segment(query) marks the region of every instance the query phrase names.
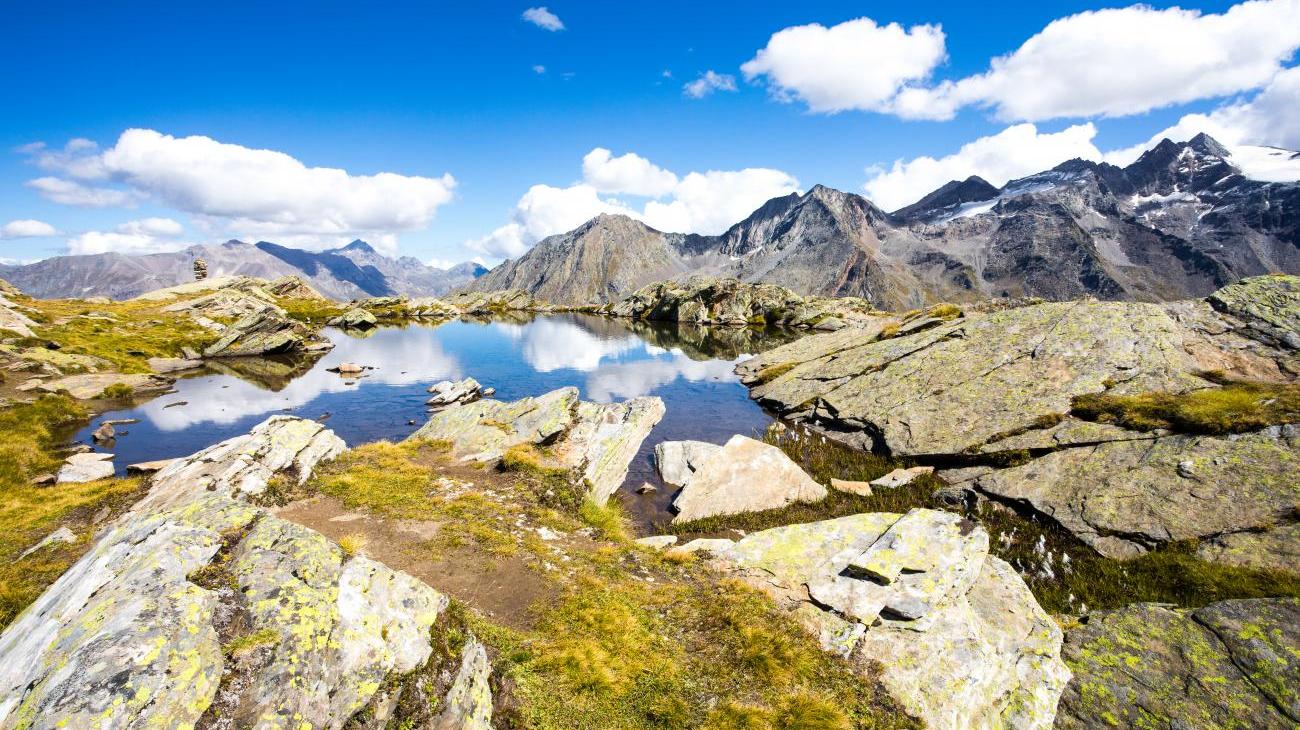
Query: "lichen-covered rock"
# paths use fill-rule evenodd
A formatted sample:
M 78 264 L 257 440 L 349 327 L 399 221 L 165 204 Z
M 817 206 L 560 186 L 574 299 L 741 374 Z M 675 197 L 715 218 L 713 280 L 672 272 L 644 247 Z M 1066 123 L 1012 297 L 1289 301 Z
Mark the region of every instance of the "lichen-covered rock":
M 1087 622 L 1069 632 L 1062 653 L 1076 675 L 1061 698 L 1056 726 L 1068 730 L 1103 727 L 1176 727 L 1191 730 L 1295 728 L 1300 720 L 1300 600 L 1278 598 L 1224 601 L 1188 611 L 1146 602 L 1087 617 Z
M 664 404 L 658 397 L 640 397 L 621 403 L 599 404 L 579 401 L 577 388 L 566 387 L 538 396 L 508 402 L 486 399 L 450 406 L 435 413 L 409 438 L 446 441 L 452 443 L 452 454 L 465 461 L 494 461 L 512 447 L 524 444 L 553 445 L 560 465 L 578 472 L 588 486 L 588 498 L 602 505 L 625 479 L 629 465 L 649 432 L 664 415 Z
M 1216 310 L 1243 322 L 1245 326 L 1243 333 L 1272 345 L 1281 345 L 1293 350 L 1300 349 L 1300 276 L 1286 275 L 1246 278 L 1222 288 L 1209 296 L 1207 300 Z
M 490 668 L 485 647 L 477 638 L 471 635 L 462 650 L 459 669 L 444 701 L 444 710 L 432 721 L 432 730 L 491 730 L 492 698 L 489 682 Z
M 57 483 L 77 483 L 94 481 L 112 477 L 115 471 L 112 461 L 115 455 L 108 453 L 89 452 L 69 455 L 58 471 L 56 479 Z
M 579 470 L 588 488 L 587 498 L 602 506 L 625 480 L 630 463 L 653 428 L 664 416 L 666 409 L 662 399 L 656 396 L 642 396 L 620 403 L 599 403 L 580 402 L 573 423 L 559 449 L 561 461 Z
M 682 486 L 690 479 L 691 475 L 701 467 L 707 459 L 722 448 L 718 445 L 706 442 L 686 440 L 661 442 L 654 447 L 654 458 L 656 467 L 661 478 L 666 483 L 673 486 Z
M 1174 435 L 1137 441 L 1116 441 L 1054 451 L 1021 466 L 993 471 L 974 480 L 976 488 L 986 494 L 1028 505 L 1054 519 L 1104 555 L 1119 558 L 1131 557 L 1162 543 L 1268 530 L 1293 524 L 1295 507 L 1300 501 L 1300 428 L 1286 427 L 1228 436 L 1198 436 Z M 1284 553 L 1258 554 L 1257 560 L 1278 568 L 1295 569 Z
M 672 522 L 686 522 L 712 516 L 736 514 L 779 508 L 798 502 L 816 502 L 828 496 L 826 488 L 812 479 L 779 448 L 741 435 L 735 435 L 690 476 L 672 504 L 677 513 Z
M 389 680 L 418 668 L 431 654 L 429 631 L 447 599 L 417 580 L 361 556 L 349 557 L 318 533 L 272 516 L 248 500 L 265 491 L 269 478 L 283 472 L 305 481 L 316 464 L 341 452 L 344 443 L 318 423 L 278 415 L 240 436 L 176 461 L 154 474 L 146 497 L 108 527 L 92 548 L 0 635 L 0 727 L 192 727 L 220 696 L 222 716 L 246 726 L 340 728 Z M 266 647 L 256 660 L 225 659 L 221 642 L 254 636 Z M 239 622 L 218 624 L 217 615 L 247 615 L 248 624 L 238 636 L 223 635 Z
M 845 655 L 865 672 L 878 672 L 884 686 L 910 714 L 934 728 L 1051 728 L 1057 701 L 1071 674 L 1060 658 L 1061 632 L 1010 566 L 987 553 L 987 537 L 978 526 L 963 524 L 958 516 L 930 510 L 915 510 L 908 514 L 869 513 L 760 531 L 744 537 L 729 548 L 715 551 L 725 568 L 769 594 L 819 638 L 825 650 Z M 952 551 L 925 561 L 930 579 L 944 587 L 929 592 L 932 602 L 921 618 L 885 611 L 869 623 L 847 618 L 809 594 L 808 588 L 837 580 L 870 582 L 866 577 L 853 578 L 852 565 L 897 527 L 915 537 L 939 535 Z M 878 550 L 893 549 L 894 544 L 882 544 Z
M 303 351 L 309 343 L 317 343 L 318 339 L 303 324 L 285 316 L 272 305 L 268 305 L 261 310 L 247 314 L 223 330 L 221 339 L 204 349 L 203 356 L 209 358 L 249 356 Z
M 486 399 L 443 409 L 435 414 L 409 438 L 448 441 L 453 445 L 453 454 L 465 460 L 491 461 L 499 458 L 514 445 L 548 443 L 556 439 L 571 426 L 574 411 L 578 402 L 578 390 L 569 386 L 539 396 L 508 402 Z
M 536 299 L 526 291 L 516 289 L 495 291 L 462 291 L 444 297 L 443 302 L 456 308 L 462 314 L 488 314 L 506 312 L 545 312 L 555 309 L 550 304 Z
M 358 329 L 369 329 L 377 326 L 378 321 L 374 314 L 360 307 L 354 307 L 337 316 L 330 319 L 327 324 L 331 326 Z
M 65 392 L 76 399 L 92 399 L 101 397 L 107 388 L 129 388 L 131 393 L 136 394 L 155 393 L 170 388 L 174 381 L 169 378 L 149 374 L 87 373 L 88 374 L 70 375 L 43 382 L 38 386 L 39 390 L 52 393 Z
M 859 321 L 870 317 L 874 309 L 864 299 L 803 297 L 788 289 L 774 284 L 748 283 L 733 279 L 719 279 L 697 274 L 684 282 L 668 281 L 648 285 L 619 302 L 605 307 L 606 311 L 614 316 L 636 319 L 669 321 L 699 324 L 774 324 L 830 330 L 840 329 L 849 321 Z

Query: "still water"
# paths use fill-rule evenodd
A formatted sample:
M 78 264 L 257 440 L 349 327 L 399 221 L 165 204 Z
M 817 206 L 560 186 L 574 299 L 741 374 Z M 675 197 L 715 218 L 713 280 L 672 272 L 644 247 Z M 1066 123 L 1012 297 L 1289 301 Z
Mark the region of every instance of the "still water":
M 641 323 L 582 315 L 551 315 L 451 321 L 444 324 L 381 328 L 361 336 L 335 329 L 324 330 L 336 347 L 320 359 L 260 359 L 217 361 L 176 382 L 176 391 L 128 409 L 105 413 L 77 434 L 77 440 L 91 444 L 90 433 L 103 419 L 138 419 L 139 423 L 117 426 L 118 438 L 101 450 L 114 452 L 119 474 L 131 463 L 186 455 L 243 432 L 276 412 L 314 419 L 321 419 L 351 446 L 380 439 L 401 440 L 426 420 L 426 388 L 437 381 L 472 376 L 504 401 L 537 395 L 565 386 L 577 386 L 583 399 L 607 403 L 649 394 L 663 398 L 668 412 L 642 445 L 619 496 L 641 524 L 662 517 L 672 492 L 659 483 L 650 457 L 654 444 L 666 440 L 693 439 L 722 443 L 736 433 L 752 435 L 765 429 L 772 419 L 750 399 L 732 371 L 738 361 L 795 337 L 790 331 Z M 327 370 L 345 361 L 375 367 L 363 377 L 342 376 Z M 637 495 L 634 489 L 647 480 L 661 488 L 653 494 Z

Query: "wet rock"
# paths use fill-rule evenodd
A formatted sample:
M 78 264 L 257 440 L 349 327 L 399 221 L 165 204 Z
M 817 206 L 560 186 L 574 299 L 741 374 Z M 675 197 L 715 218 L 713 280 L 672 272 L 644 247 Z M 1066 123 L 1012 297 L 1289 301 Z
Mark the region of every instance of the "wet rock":
M 1057 701 L 1071 674 L 1060 658 L 1061 632 L 1008 564 L 987 554 L 987 538 L 980 527 L 966 528 L 957 516 L 930 510 L 915 510 L 907 515 L 867 513 L 813 523 L 792 525 L 752 533 L 718 554 L 724 568 L 769 594 L 798 621 L 819 637 L 825 650 L 845 655 L 862 673 L 878 673 L 885 688 L 914 716 L 933 728 L 1051 728 Z M 895 549 L 897 542 L 871 548 L 891 534 L 940 536 L 952 552 L 931 550 L 922 544 L 912 555 L 929 555 L 924 564 L 929 578 L 942 587 L 915 586 L 929 601 L 908 600 L 900 593 L 892 611 L 881 611 L 869 625 L 809 601 L 808 585 L 828 586 L 837 580 L 867 582 L 865 578 L 848 578 L 851 563 Z M 903 588 L 910 575 L 901 569 L 894 587 Z
M 77 536 L 66 525 L 51 533 L 36 544 L 29 548 L 19 555 L 18 560 L 22 560 L 32 554 L 37 552 L 46 547 L 57 543 L 68 544 L 75 544 L 77 541 Z
M 77 483 L 94 481 L 111 477 L 115 474 L 114 466 L 111 461 L 114 455 L 102 453 L 79 453 L 68 456 L 57 475 L 56 482 L 61 483 L 71 482 Z
M 444 709 L 432 722 L 433 730 L 491 730 L 492 698 L 489 680 L 491 671 L 485 647 L 471 634 L 462 650 L 459 669 L 443 703 Z
M 693 473 L 672 504 L 678 513 L 672 522 L 685 522 L 711 516 L 743 513 L 783 507 L 796 502 L 815 502 L 827 497 L 826 488 L 814 481 L 778 448 L 737 434 L 722 448 L 706 460 L 699 470 Z
M 922 476 L 934 473 L 934 467 L 928 466 L 895 469 L 883 476 L 871 481 L 870 486 L 884 488 L 896 488 L 905 486 Z
M 657 471 L 665 483 L 674 486 L 682 486 L 689 480 L 692 474 L 700 468 L 707 459 L 722 448 L 718 445 L 700 441 L 683 440 L 685 441 L 668 441 L 657 444 L 654 449 L 654 460 Z
M 1087 622 L 1067 634 L 1063 655 L 1076 675 L 1061 698 L 1056 727 L 1072 730 L 1077 728 L 1162 726 L 1194 728 L 1291 728 L 1300 722 L 1300 601 L 1284 598 L 1223 601 L 1189 611 L 1145 602 L 1088 617 Z
M 113 425 L 105 422 L 100 425 L 92 434 L 92 440 L 97 443 L 102 443 L 110 441 L 114 439 L 116 433 Z
M 376 316 L 365 309 L 359 307 L 355 307 L 327 321 L 329 326 L 359 329 L 369 329 L 377 326 L 378 322 Z
M 429 387 L 427 392 L 431 394 L 430 398 L 426 401 L 426 405 L 432 408 L 443 408 L 456 404 L 470 402 L 479 398 L 482 392 L 480 384 L 474 378 L 468 377 L 459 381 L 441 381 Z
M 647 494 L 656 492 L 659 489 L 654 485 L 648 482 L 643 482 L 640 486 L 635 489 L 638 494 Z

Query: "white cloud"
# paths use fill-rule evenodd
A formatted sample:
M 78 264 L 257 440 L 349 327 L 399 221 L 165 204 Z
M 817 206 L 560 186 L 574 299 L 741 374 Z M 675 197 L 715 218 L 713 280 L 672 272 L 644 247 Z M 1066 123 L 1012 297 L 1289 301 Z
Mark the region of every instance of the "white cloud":
M 89 188 L 71 180 L 47 176 L 27 183 L 55 202 L 77 205 L 123 205 L 143 196 L 199 217 L 201 221 L 235 236 L 273 238 L 282 242 L 325 245 L 362 237 L 392 253 L 396 245 L 396 233 L 426 228 L 439 207 L 451 200 L 456 181 L 449 175 L 433 178 L 383 172 L 372 175 L 353 175 L 342 169 L 309 167 L 285 153 L 219 142 L 206 136 L 175 137 L 146 129 L 127 129 L 113 146 L 101 152 L 81 145 L 71 159 L 48 162 L 73 178 L 83 170 L 102 169 L 107 178 L 127 189 Z
M 192 244 L 177 239 L 185 230 L 179 222 L 166 218 L 152 217 L 129 221 L 116 227 L 114 231 L 87 231 L 67 240 L 69 253 L 74 255 L 107 253 L 142 254 L 180 250 Z
M 978 175 L 997 187 L 1012 179 L 1046 170 L 1072 158 L 1100 160 L 1103 153 L 1092 143 L 1097 131 L 1092 123 L 1076 125 L 1055 133 L 1041 133 L 1034 124 L 1025 123 L 1009 127 L 994 135 L 979 138 L 962 146 L 957 152 L 940 158 L 924 156 L 905 161 L 897 159 L 889 170 L 867 170 L 873 176 L 863 185 L 868 198 L 886 210 L 893 210 L 911 203 L 951 180 L 963 180 L 972 175 Z
M 917 25 L 907 29 L 896 23 L 881 26 L 865 16 L 829 27 L 813 24 L 786 28 L 772 35 L 766 46 L 740 68 L 749 80 L 765 77 L 772 92 L 782 101 L 801 100 L 815 112 L 835 112 L 847 110 L 890 111 L 895 97 L 906 83 L 924 80 L 946 58 L 944 33 L 938 25 Z
M 42 221 L 31 219 L 17 219 L 0 226 L 0 239 L 12 239 L 25 238 L 48 237 L 56 235 L 58 231 L 51 225 Z
M 1123 165 L 1131 163 L 1145 151 L 1166 137 L 1174 141 L 1185 141 L 1203 131 L 1229 147 L 1245 145 L 1264 145 L 1281 147 L 1293 150 L 1300 149 L 1300 67 L 1294 67 L 1277 74 L 1270 83 L 1250 100 L 1238 100 L 1219 107 L 1211 112 L 1185 115 L 1174 125 L 1152 136 L 1149 140 L 1130 147 L 1107 153 L 1106 160 L 1114 164 Z
M 537 74 L 541 75 L 546 73 L 546 66 L 540 64 L 532 66 L 532 70 Z
M 76 181 L 50 176 L 46 176 L 27 181 L 26 186 L 35 190 L 44 198 L 63 205 L 94 208 L 113 207 L 133 207 L 138 197 L 131 192 L 118 189 L 88 186 Z
M 523 12 L 521 18 L 525 21 L 552 32 L 564 30 L 565 26 L 558 16 L 548 10 L 544 5 L 540 7 L 530 7 Z
M 712 234 L 720 233 L 770 199 L 798 191 L 798 180 L 779 170 L 754 167 L 736 171 L 693 172 L 680 177 L 631 152 L 615 158 L 608 150 L 597 148 L 583 158 L 585 181 L 562 188 L 543 184 L 532 186 L 516 204 L 509 222 L 485 236 L 465 242 L 469 249 L 494 258 L 513 258 L 521 255 L 542 238 L 574 229 L 600 213 L 621 214 L 636 218 L 661 231 Z M 622 200 L 602 197 L 601 192 L 616 192 L 643 198 L 652 197 L 639 209 Z
M 697 79 L 684 85 L 683 90 L 687 96 L 698 99 L 703 98 L 717 91 L 724 91 L 733 92 L 737 90 L 735 79 L 732 75 L 716 73 L 712 70 L 707 70 Z
M 676 175 L 653 164 L 648 160 L 632 152 L 614 158 L 610 150 L 596 147 L 583 158 L 584 180 L 600 192 L 609 193 L 623 193 L 642 196 L 657 197 L 670 193 L 679 182 Z

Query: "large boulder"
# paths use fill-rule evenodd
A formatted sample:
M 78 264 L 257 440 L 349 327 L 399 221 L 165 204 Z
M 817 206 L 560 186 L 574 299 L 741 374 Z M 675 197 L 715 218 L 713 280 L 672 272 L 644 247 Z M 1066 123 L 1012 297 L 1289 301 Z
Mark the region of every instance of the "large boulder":
M 517 445 L 552 445 L 560 464 L 577 472 L 587 485 L 587 497 L 602 505 L 625 479 L 630 462 L 651 430 L 663 417 L 665 410 L 662 400 L 656 397 L 640 397 L 621 403 L 598 404 L 579 401 L 577 388 L 566 387 L 542 395 L 509 402 L 486 399 L 450 406 L 435 413 L 409 438 L 445 441 L 451 443 L 453 455 L 465 461 L 495 461 Z
M 223 330 L 219 340 L 203 350 L 203 356 L 209 358 L 252 356 L 304 351 L 310 345 L 323 344 L 304 324 L 285 316 L 272 304 L 261 309 L 243 316 Z
M 845 655 L 864 672 L 877 672 L 885 687 L 909 713 L 933 728 L 1051 728 L 1058 699 L 1071 674 L 1060 658 L 1062 633 L 1009 565 L 988 553 L 988 537 L 983 528 L 946 512 L 918 509 L 905 514 L 870 513 L 758 531 L 728 546 L 716 546 L 711 549 L 732 573 L 768 593 L 795 619 L 819 636 L 824 648 Z
M 1061 697 L 1056 726 L 1068 730 L 1104 727 L 1174 727 L 1192 730 L 1295 728 L 1300 722 L 1300 601 L 1290 598 L 1223 601 L 1189 611 L 1146 602 L 1087 617 L 1087 622 L 1067 633 L 1063 654 L 1076 676 Z
M 812 479 L 779 448 L 741 435 L 735 435 L 720 449 L 707 458 L 689 478 L 673 502 L 677 514 L 672 522 L 687 522 L 713 516 L 727 515 L 781 508 L 797 502 L 815 502 L 825 498 L 828 493 L 825 487 Z
M 1292 382 L 1300 369 L 1295 344 L 1300 277 L 1270 276 L 1244 280 L 1199 301 L 1152 304 L 1092 301 L 1045 303 L 967 313 L 949 322 L 931 322 L 919 331 L 877 322 L 798 340 L 741 363 L 736 370 L 755 398 L 787 419 L 854 447 L 939 465 L 974 467 L 942 473 L 955 490 L 1030 508 L 1069 529 L 1104 555 L 1124 558 L 1175 540 L 1201 540 L 1201 554 L 1212 559 L 1263 567 L 1293 567 L 1286 537 L 1297 533 L 1300 488 L 1291 476 L 1300 462 L 1296 426 L 1282 424 L 1255 432 L 1218 436 L 1136 430 L 1080 418 L 1075 412 L 1076 397 L 1105 393 L 1110 395 L 1179 394 L 1220 387 L 1224 377 L 1279 383 Z
M 374 314 L 360 307 L 354 307 L 337 316 L 330 319 L 327 324 L 331 326 L 356 329 L 369 329 L 377 326 L 378 322 Z
M 708 458 L 714 455 L 721 447 L 715 444 L 699 441 L 686 440 L 661 442 L 654 447 L 654 461 L 661 479 L 667 484 L 680 487 L 686 483 L 694 473 L 700 469 Z
M 61 483 L 81 483 L 105 479 L 113 476 L 116 470 L 112 461 L 114 455 L 110 453 L 88 452 L 69 455 L 56 475 L 56 482 Z

